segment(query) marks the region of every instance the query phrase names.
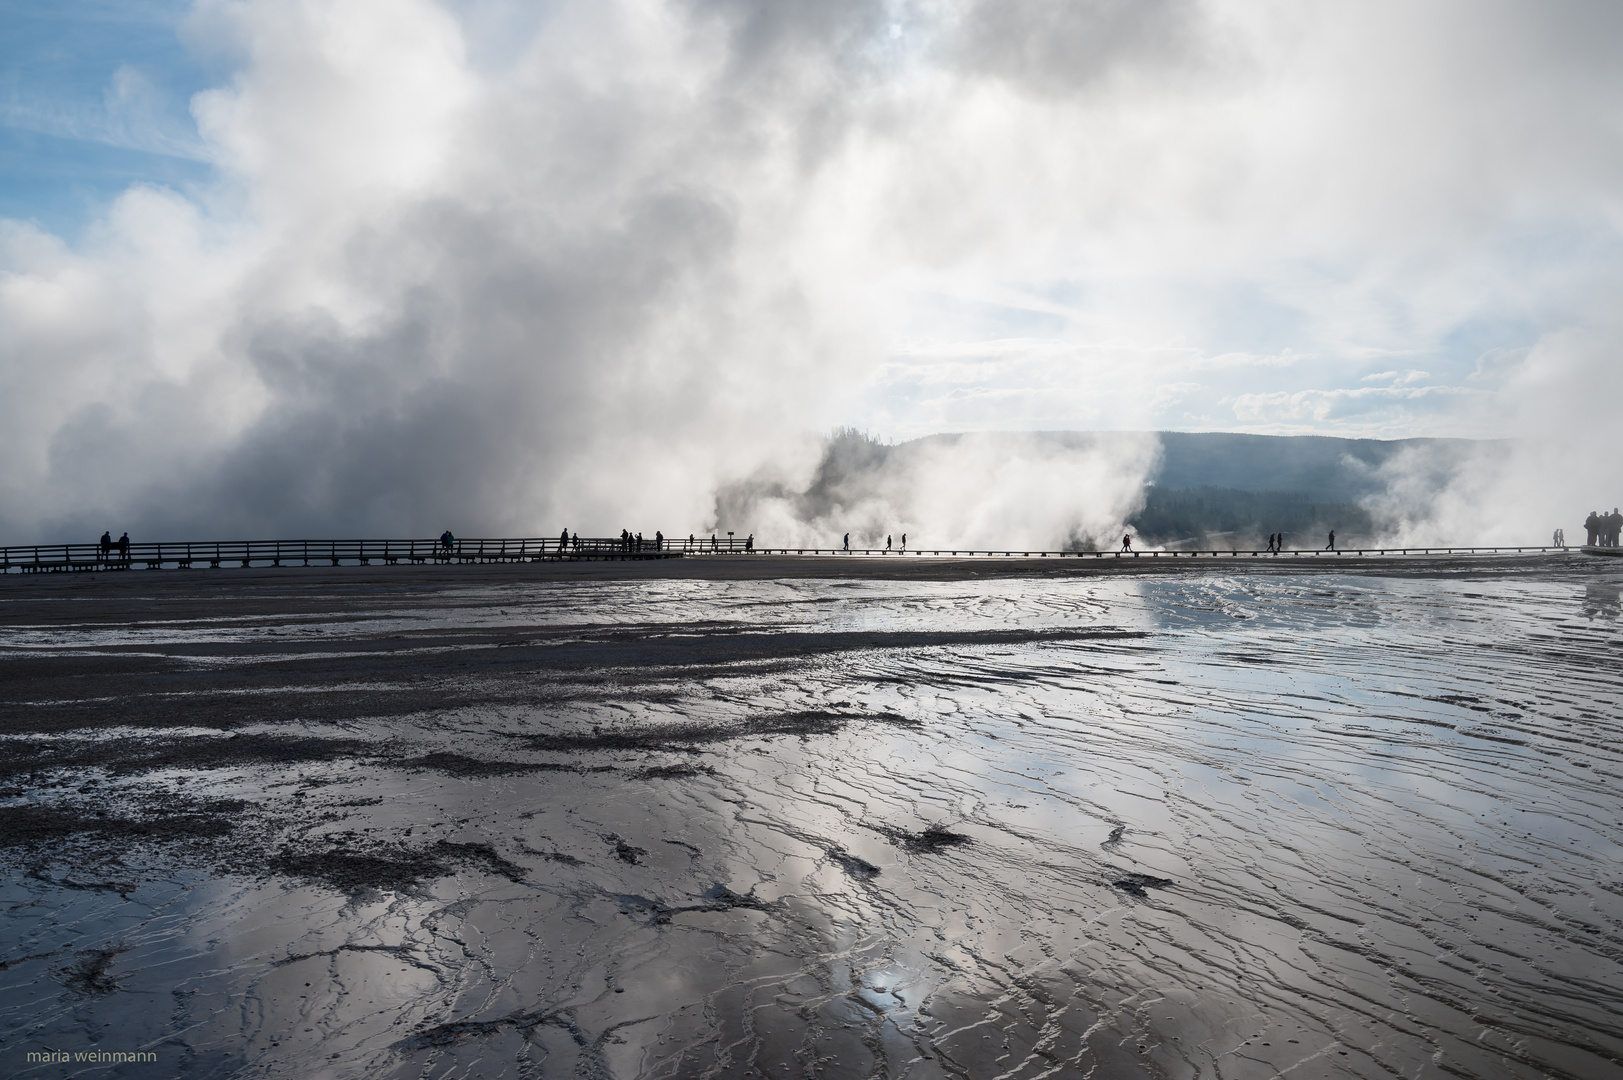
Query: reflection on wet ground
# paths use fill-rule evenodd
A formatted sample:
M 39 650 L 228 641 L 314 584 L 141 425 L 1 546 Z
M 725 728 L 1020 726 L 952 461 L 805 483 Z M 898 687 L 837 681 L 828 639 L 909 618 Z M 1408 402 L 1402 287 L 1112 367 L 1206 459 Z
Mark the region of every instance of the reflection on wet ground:
M 0 1046 L 10 1076 L 83 1075 L 90 1066 L 26 1060 L 28 1052 L 156 1052 L 160 1064 L 97 1064 L 96 1076 L 194 1076 L 1585 1077 L 1623 1075 L 1623 824 L 1618 585 L 1609 570 L 1578 567 L 1428 578 L 1306 571 L 963 581 L 481 581 L 328 589 L 337 576 L 278 590 L 247 574 L 143 594 L 10 588 L 0 615 L 0 857 L 5 861 Z

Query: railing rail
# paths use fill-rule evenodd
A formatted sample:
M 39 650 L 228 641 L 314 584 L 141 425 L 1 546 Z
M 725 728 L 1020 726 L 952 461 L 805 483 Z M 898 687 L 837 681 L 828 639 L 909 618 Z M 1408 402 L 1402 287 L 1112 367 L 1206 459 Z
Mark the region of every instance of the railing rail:
M 480 538 L 458 539 L 447 545 L 436 539 L 275 540 L 187 542 L 132 542 L 125 548 L 92 543 L 0 547 L 0 572 L 293 565 L 501 563 L 588 559 L 640 559 L 690 556 L 761 555 L 904 558 L 908 557 L 1108 559 L 1294 558 L 1449 555 L 1560 554 L 1579 550 L 1543 545 L 1373 547 L 1280 551 L 1229 549 L 1202 551 L 1085 551 L 965 549 L 800 548 L 755 546 L 753 538 L 691 536 L 640 543 L 613 537 Z

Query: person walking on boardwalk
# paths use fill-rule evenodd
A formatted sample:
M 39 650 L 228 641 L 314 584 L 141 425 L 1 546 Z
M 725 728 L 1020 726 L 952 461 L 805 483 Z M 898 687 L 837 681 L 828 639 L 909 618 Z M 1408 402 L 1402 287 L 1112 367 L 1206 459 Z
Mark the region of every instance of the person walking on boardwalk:
M 892 536 L 889 534 L 887 534 L 886 548 L 886 552 L 889 553 L 892 549 Z
M 569 545 L 569 531 L 566 526 L 561 532 L 559 540 L 559 550 L 561 554 Z
M 901 552 L 905 553 L 907 541 L 907 534 L 903 533 L 901 537 L 900 548 Z
M 753 553 L 753 532 L 747 535 L 745 551 L 749 553 Z
M 850 548 L 850 534 L 845 532 L 843 540 L 843 550 L 848 552 Z
M 1132 539 L 1130 533 L 1124 533 L 1121 550 L 1124 552 L 1132 550 L 1131 545 Z
M 1328 535 L 1328 541 L 1325 550 L 1334 551 L 1335 549 L 1335 534 L 1334 530 L 1331 530 Z

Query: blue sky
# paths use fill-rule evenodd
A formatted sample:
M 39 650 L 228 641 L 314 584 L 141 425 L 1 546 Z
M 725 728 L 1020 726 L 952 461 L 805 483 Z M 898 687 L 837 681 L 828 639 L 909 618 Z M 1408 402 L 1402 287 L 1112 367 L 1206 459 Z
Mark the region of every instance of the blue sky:
M 135 182 L 184 188 L 206 182 L 212 176 L 189 111 L 190 97 L 217 79 L 179 39 L 179 28 L 190 4 L 149 0 L 121 2 L 29 3 L 0 0 L 0 165 L 0 216 L 35 221 L 59 235 L 76 236 L 84 225 L 103 214 L 111 200 Z

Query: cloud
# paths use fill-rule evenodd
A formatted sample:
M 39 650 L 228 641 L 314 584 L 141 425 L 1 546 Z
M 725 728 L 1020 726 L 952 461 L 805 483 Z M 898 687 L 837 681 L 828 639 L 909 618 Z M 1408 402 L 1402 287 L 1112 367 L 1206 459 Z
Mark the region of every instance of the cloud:
M 146 535 L 351 532 L 699 530 L 717 521 L 717 494 L 763 476 L 809 479 L 823 458 L 821 432 L 851 422 L 903 436 L 974 428 L 1218 426 L 1383 434 L 1561 432 L 1591 403 L 1613 347 L 1623 163 L 1604 103 L 1618 99 L 1620 19 L 1599 9 L 1486 4 L 1315 8 L 1253 3 L 862 2 L 757 4 L 734 0 L 441 4 L 426 0 L 200 0 L 183 35 L 227 70 L 191 107 L 214 183 L 184 192 L 134 185 L 73 244 L 16 221 L 0 225 L 0 526 L 16 540 L 94 535 L 110 525 Z M 891 509 L 935 507 L 955 524 L 917 528 L 969 537 L 1008 491 L 1034 491 L 1044 466 L 1005 446 L 1020 467 L 967 458 L 951 500 L 888 494 Z M 138 119 L 150 98 L 135 66 L 111 80 L 107 103 Z M 1077 470 L 1118 466 L 1087 454 L 1053 464 L 1054 489 L 1092 490 Z M 1066 504 L 1032 535 L 1083 520 Z

